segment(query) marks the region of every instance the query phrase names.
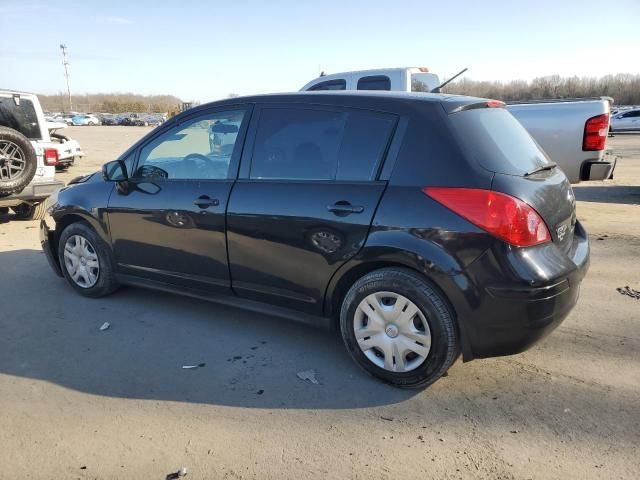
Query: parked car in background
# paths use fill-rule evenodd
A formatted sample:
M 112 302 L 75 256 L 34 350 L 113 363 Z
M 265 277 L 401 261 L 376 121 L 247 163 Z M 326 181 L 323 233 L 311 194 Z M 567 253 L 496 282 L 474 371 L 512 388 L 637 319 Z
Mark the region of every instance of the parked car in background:
M 542 147 L 552 160 L 560 166 L 572 183 L 588 180 L 602 180 L 610 178 L 615 167 L 615 159 L 605 155 L 605 146 L 607 135 L 610 110 L 612 99 L 608 97 L 555 100 L 546 100 L 508 103 L 506 107 L 523 125 L 532 136 Z M 430 92 L 441 84 L 437 75 L 412 67 L 347 72 L 318 77 L 307 84 L 300 90 L 307 91 L 331 89 L 335 90 L 378 90 L 416 92 Z
M 110 126 L 119 124 L 119 117 L 113 114 L 102 114 L 100 119 L 102 125 L 110 125 Z
M 81 148 L 80 144 L 76 141 L 60 133 L 59 130 L 66 128 L 68 126 L 63 123 L 59 123 L 47 122 L 47 127 L 49 131 L 51 142 L 51 147 L 56 148 L 58 161 L 55 167 L 59 170 L 63 170 L 66 169 L 75 163 L 75 160 L 84 156 L 85 155 Z
M 72 124 L 75 126 L 93 126 L 101 124 L 99 118 L 93 115 L 84 114 L 80 114 L 72 117 Z
M 0 90 L 0 211 L 6 213 L 10 208 L 18 219 L 36 219 L 45 217 L 45 199 L 58 189 L 65 185 L 55 179 L 55 166 L 58 162 L 56 149 L 51 148 L 49 133 L 46 126 L 42 109 L 36 95 L 19 91 Z
M 41 223 L 41 243 L 52 268 L 78 293 L 93 298 L 113 293 L 121 283 L 175 292 L 319 324 L 337 326 L 349 354 L 364 370 L 398 387 L 424 387 L 439 379 L 462 352 L 464 360 L 520 353 L 558 326 L 574 306 L 589 262 L 589 240 L 576 216 L 574 194 L 565 174 L 544 153 L 500 102 L 471 97 L 389 92 L 316 92 L 235 98 L 196 107 L 167 121 L 98 172 L 75 180 L 51 201 L 51 219 Z
M 632 109 L 619 112 L 611 117 L 611 126 L 610 128 L 612 132 L 629 131 L 640 131 L 640 109 Z
M 136 113 L 132 113 L 122 118 L 120 124 L 126 126 L 148 126 L 148 121 L 144 119 L 141 115 Z

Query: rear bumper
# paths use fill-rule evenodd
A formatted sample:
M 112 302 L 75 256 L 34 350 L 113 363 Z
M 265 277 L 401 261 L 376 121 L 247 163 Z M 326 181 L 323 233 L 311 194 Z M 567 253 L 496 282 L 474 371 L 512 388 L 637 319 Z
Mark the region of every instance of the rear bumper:
M 596 160 L 583 162 L 580 173 L 580 177 L 581 181 L 605 180 L 610 178 L 616 166 L 616 158 L 605 161 L 600 161 Z
M 4 197 L 0 197 L 0 206 L 9 206 L 18 205 L 24 202 L 33 202 L 42 201 L 61 188 L 64 187 L 64 182 L 60 181 L 52 181 L 50 182 L 37 182 L 31 183 L 24 188 L 21 192 Z
M 576 223 L 574 243 L 568 253 L 560 252 L 558 248 L 550 244 L 526 250 L 509 247 L 506 255 L 487 252 L 464 273 L 464 281 L 471 281 L 477 288 L 467 290 L 464 300 L 454 301 L 454 305 L 461 308 L 459 315 L 463 344 L 463 353 L 465 361 L 473 359 L 509 355 L 523 352 L 552 331 L 566 318 L 578 300 L 581 281 L 587 273 L 589 265 L 589 245 L 586 233 L 580 224 Z
M 61 277 L 63 276 L 56 253 L 55 232 L 49 228 L 43 219 L 40 224 L 40 238 L 41 246 L 49 264 L 56 274 Z

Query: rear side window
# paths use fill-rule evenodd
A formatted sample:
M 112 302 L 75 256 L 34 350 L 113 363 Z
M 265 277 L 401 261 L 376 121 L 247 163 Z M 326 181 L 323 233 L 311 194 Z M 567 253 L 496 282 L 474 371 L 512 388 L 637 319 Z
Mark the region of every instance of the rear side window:
M 337 90 L 346 90 L 346 81 L 343 79 L 338 79 L 336 80 L 330 80 L 316 84 L 307 90 L 311 91 Z
M 361 77 L 358 81 L 357 86 L 357 90 L 391 90 L 391 83 L 389 77 L 382 75 L 372 76 Z
M 467 154 L 475 158 L 483 168 L 493 172 L 514 175 L 522 175 L 539 167 L 549 164 L 550 160 L 521 124 L 504 108 L 477 108 L 451 114 L 450 118 L 458 137 Z
M 370 112 L 305 109 L 265 108 L 261 113 L 255 143 L 251 167 L 250 177 L 256 179 L 329 180 L 372 180 L 389 141 L 396 120 L 393 115 L 381 114 Z
M 42 138 L 35 109 L 31 100 L 20 98 L 17 105 L 13 97 L 0 97 L 0 126 L 8 127 L 17 130 L 29 139 L 38 140 Z

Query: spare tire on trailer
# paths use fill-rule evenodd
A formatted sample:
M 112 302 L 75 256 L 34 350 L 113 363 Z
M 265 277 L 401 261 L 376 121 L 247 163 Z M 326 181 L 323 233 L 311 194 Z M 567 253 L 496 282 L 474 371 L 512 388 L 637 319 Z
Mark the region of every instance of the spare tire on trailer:
M 37 166 L 37 158 L 36 153 L 29 139 L 16 130 L 4 127 L 0 127 L 0 196 L 4 196 L 22 191 L 31 181 L 35 175 Z

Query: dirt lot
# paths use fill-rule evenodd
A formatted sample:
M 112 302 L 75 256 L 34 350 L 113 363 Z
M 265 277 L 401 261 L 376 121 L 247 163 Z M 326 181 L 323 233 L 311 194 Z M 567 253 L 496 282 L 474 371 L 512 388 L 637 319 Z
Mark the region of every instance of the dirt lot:
M 161 479 L 185 465 L 189 479 L 239 478 L 540 478 L 638 478 L 640 463 L 640 301 L 617 293 L 616 287 L 640 288 L 640 136 L 616 136 L 609 144 L 621 158 L 613 181 L 576 186 L 579 214 L 592 239 L 592 263 L 577 307 L 555 333 L 533 349 L 517 356 L 455 364 L 447 376 L 425 391 L 398 391 L 366 376 L 351 362 L 336 336 L 307 326 L 185 298 L 130 288 L 104 299 L 90 300 L 74 294 L 64 281 L 53 274 L 39 248 L 37 222 L 0 221 L 0 478 L 112 478 Z M 89 156 L 62 177 L 67 179 L 94 169 L 123 150 L 149 129 L 132 127 L 77 127 L 66 130 L 86 149 Z M 316 369 L 320 385 L 298 380 L 296 371 Z M 183 371 L 182 364 L 207 363 L 204 368 Z M 98 331 L 104 321 L 112 322 L 110 330 Z

